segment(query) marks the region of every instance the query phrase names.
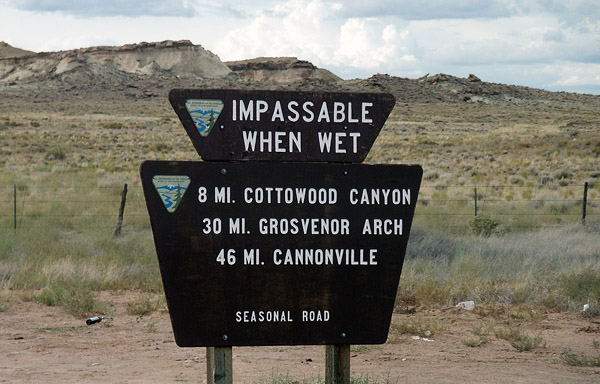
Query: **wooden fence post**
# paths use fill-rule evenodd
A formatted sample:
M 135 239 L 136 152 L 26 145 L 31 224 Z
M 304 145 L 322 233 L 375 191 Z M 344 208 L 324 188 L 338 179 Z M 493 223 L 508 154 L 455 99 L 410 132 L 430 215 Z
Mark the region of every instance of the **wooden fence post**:
M 350 345 L 326 345 L 326 371 L 325 384 L 350 384 Z
M 114 236 L 120 236 L 122 228 L 123 218 L 126 201 L 127 191 L 127 184 L 125 184 L 123 190 L 121 194 L 121 200 L 118 219 L 116 228 L 114 234 Z

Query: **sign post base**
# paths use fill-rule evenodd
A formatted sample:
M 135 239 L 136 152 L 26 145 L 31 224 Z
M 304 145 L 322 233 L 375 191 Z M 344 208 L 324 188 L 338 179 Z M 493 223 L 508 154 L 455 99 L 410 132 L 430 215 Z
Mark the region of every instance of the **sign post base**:
M 350 345 L 326 345 L 326 371 L 325 384 L 350 384 Z

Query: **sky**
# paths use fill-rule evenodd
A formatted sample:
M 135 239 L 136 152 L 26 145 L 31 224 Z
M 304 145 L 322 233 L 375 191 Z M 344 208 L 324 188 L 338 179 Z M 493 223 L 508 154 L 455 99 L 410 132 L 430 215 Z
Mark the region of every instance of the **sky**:
M 444 73 L 464 78 L 473 73 L 484 81 L 528 86 L 556 91 L 600 94 L 600 0 L 353 0 L 294 0 L 284 1 L 262 0 L 101 0 L 0 0 L 0 39 L 16 47 L 38 52 L 63 50 L 102 45 L 112 45 L 169 40 L 190 40 L 218 55 L 223 61 L 246 59 L 263 56 L 294 56 L 331 71 L 343 78 L 366 78 L 378 73 L 411 78 Z

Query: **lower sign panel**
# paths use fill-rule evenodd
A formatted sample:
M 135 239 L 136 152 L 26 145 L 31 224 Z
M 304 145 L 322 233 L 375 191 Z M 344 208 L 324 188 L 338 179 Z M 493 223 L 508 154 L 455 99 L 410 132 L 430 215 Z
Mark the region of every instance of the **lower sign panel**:
M 378 344 L 386 341 L 422 174 L 421 166 L 343 164 L 163 162 L 153 161 L 142 164 L 141 174 L 165 291 L 177 344 L 182 347 L 335 344 Z

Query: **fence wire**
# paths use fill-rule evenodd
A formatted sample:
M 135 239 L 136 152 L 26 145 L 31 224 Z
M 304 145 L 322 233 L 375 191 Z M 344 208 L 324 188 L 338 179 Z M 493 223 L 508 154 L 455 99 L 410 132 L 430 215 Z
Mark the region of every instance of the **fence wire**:
M 449 230 L 468 231 L 474 218 L 485 216 L 493 217 L 505 230 L 515 230 L 553 228 L 572 223 L 583 223 L 596 224 L 600 222 L 598 191 L 595 187 L 587 189 L 590 193 L 584 196 L 585 185 L 539 186 L 504 185 L 431 185 L 423 184 L 420 190 L 414 221 L 418 224 Z M 0 187 L 0 229 L 29 229 L 45 225 L 61 226 L 71 230 L 114 229 L 117 222 L 123 187 L 51 186 L 18 185 Z M 123 230 L 146 230 L 150 228 L 149 219 L 141 186 L 137 185 L 128 190 L 123 220 Z

